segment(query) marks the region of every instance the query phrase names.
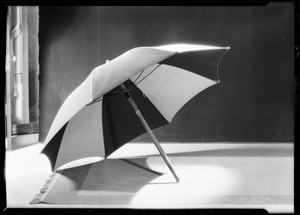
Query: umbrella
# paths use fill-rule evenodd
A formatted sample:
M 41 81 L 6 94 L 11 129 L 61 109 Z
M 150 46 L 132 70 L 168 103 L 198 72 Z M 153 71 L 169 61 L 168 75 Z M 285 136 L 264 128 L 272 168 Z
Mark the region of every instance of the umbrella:
M 83 158 L 92 157 L 106 158 L 121 146 L 146 132 L 149 134 L 155 145 L 178 182 L 179 180 L 169 160 L 152 131 L 153 129 L 169 124 L 175 115 L 189 100 L 208 87 L 219 83 L 218 68 L 220 61 L 229 48 L 203 45 L 187 44 L 172 44 L 155 47 L 140 47 L 132 49 L 112 60 L 95 68 L 88 76 L 65 100 L 54 119 L 47 135 L 41 152 L 48 157 L 53 171 L 69 163 Z

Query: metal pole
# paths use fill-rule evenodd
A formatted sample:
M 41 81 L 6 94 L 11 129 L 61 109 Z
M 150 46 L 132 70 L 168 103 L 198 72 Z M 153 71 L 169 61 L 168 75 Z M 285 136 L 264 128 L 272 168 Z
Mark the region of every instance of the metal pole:
M 151 138 L 154 144 L 170 170 L 174 176 L 177 182 L 181 181 L 180 180 L 175 171 L 170 161 L 165 153 L 163 149 L 156 138 L 148 124 L 142 115 L 139 109 L 134 101 L 130 95 L 126 90 L 126 88 L 124 84 L 121 84 L 120 87 L 124 90 L 125 90 L 124 94 L 127 99 L 135 111 L 136 114 L 140 121 Z
M 12 28 L 10 38 L 11 36 L 12 42 L 12 52 L 14 56 L 15 61 L 11 63 L 13 63 L 14 73 L 14 78 L 13 76 L 14 82 L 14 89 L 15 93 L 13 101 L 13 120 L 14 124 L 23 124 L 23 79 L 22 56 L 22 10 L 21 6 L 12 6 Z
M 12 136 L 12 131 L 11 112 L 11 67 L 11 63 L 10 44 L 11 46 L 10 39 L 10 28 L 11 20 L 10 22 L 11 16 L 11 7 L 8 7 L 7 24 L 6 52 L 6 128 L 7 146 L 7 150 L 10 151 L 11 151 L 12 147 L 11 148 Z

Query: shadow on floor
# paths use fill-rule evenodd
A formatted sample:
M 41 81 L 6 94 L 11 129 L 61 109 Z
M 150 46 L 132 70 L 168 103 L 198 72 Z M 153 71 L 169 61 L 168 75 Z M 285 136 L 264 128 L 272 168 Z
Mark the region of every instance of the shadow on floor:
M 127 189 L 126 192 L 130 190 L 131 193 L 133 191 L 127 186 L 129 185 L 128 181 L 132 182 L 136 190 L 139 184 L 142 186 L 157 177 L 161 176 L 163 173 L 153 170 L 148 166 L 147 162 L 147 158 L 137 158 L 135 159 L 107 159 L 103 160 L 93 163 L 85 165 L 62 170 L 55 171 L 65 178 L 68 182 L 72 184 L 74 190 L 78 190 L 85 189 L 92 190 L 103 189 L 103 187 L 98 187 L 98 184 L 105 183 L 106 186 L 110 187 L 111 190 L 122 191 L 122 187 Z
M 105 205 L 114 202 L 117 204 L 124 205 L 128 204 L 131 200 L 135 193 L 151 181 L 164 174 L 150 169 L 147 163 L 147 158 L 138 158 L 136 159 L 130 159 L 126 160 L 116 159 L 106 159 L 94 163 L 62 170 L 55 172 L 60 174 L 58 178 L 47 192 L 45 199 L 43 199 L 42 203 L 69 204 L 97 204 L 100 202 Z

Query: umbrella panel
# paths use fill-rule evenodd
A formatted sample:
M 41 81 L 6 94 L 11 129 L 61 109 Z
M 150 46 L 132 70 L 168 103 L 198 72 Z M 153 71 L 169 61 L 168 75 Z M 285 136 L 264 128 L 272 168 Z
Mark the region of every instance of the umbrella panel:
M 217 73 L 217 67 L 222 57 L 227 51 L 226 49 L 219 49 L 215 50 L 211 50 L 203 52 L 186 52 L 178 54 L 175 55 L 160 62 L 160 64 L 163 64 L 172 66 L 180 68 L 197 74 L 212 80 L 217 81 L 219 80 Z M 204 59 L 206 60 L 201 60 Z
M 51 144 L 47 144 L 43 150 L 43 152 L 49 159 L 51 168 L 53 171 L 56 163 L 56 162 L 58 154 L 62 141 L 63 136 L 66 129 L 68 123 L 66 123 L 55 135 L 51 140 Z

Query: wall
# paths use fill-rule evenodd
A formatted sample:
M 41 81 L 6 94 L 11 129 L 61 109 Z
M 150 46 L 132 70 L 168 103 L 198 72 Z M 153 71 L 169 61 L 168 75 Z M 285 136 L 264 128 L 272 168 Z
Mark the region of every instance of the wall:
M 39 27 L 39 20 L 38 9 L 40 9 L 36 6 L 29 6 L 27 7 L 28 19 L 28 51 L 29 65 L 28 63 L 29 69 L 29 96 L 30 94 L 29 101 L 30 121 L 38 124 L 39 118 L 39 64 L 38 60 L 39 52 L 39 43 L 38 39 Z
M 206 90 L 192 99 L 175 117 L 171 124 L 157 129 L 155 133 L 160 141 L 188 142 L 211 141 L 224 142 L 228 141 L 239 142 L 256 142 L 265 141 L 292 142 L 294 138 L 294 120 L 293 115 L 294 95 L 294 28 L 294 9 L 292 3 L 271 3 L 266 6 L 176 7 L 40 7 L 40 75 L 41 87 L 40 120 L 40 141 L 44 140 L 57 111 L 67 95 L 81 83 L 94 67 L 104 63 L 106 59 L 113 59 L 129 49 L 140 46 L 153 46 L 174 43 L 196 43 L 220 46 L 230 46 L 231 50 L 223 58 L 219 68 L 219 74 L 221 83 Z M 133 141 L 149 141 L 148 137 L 144 135 Z

